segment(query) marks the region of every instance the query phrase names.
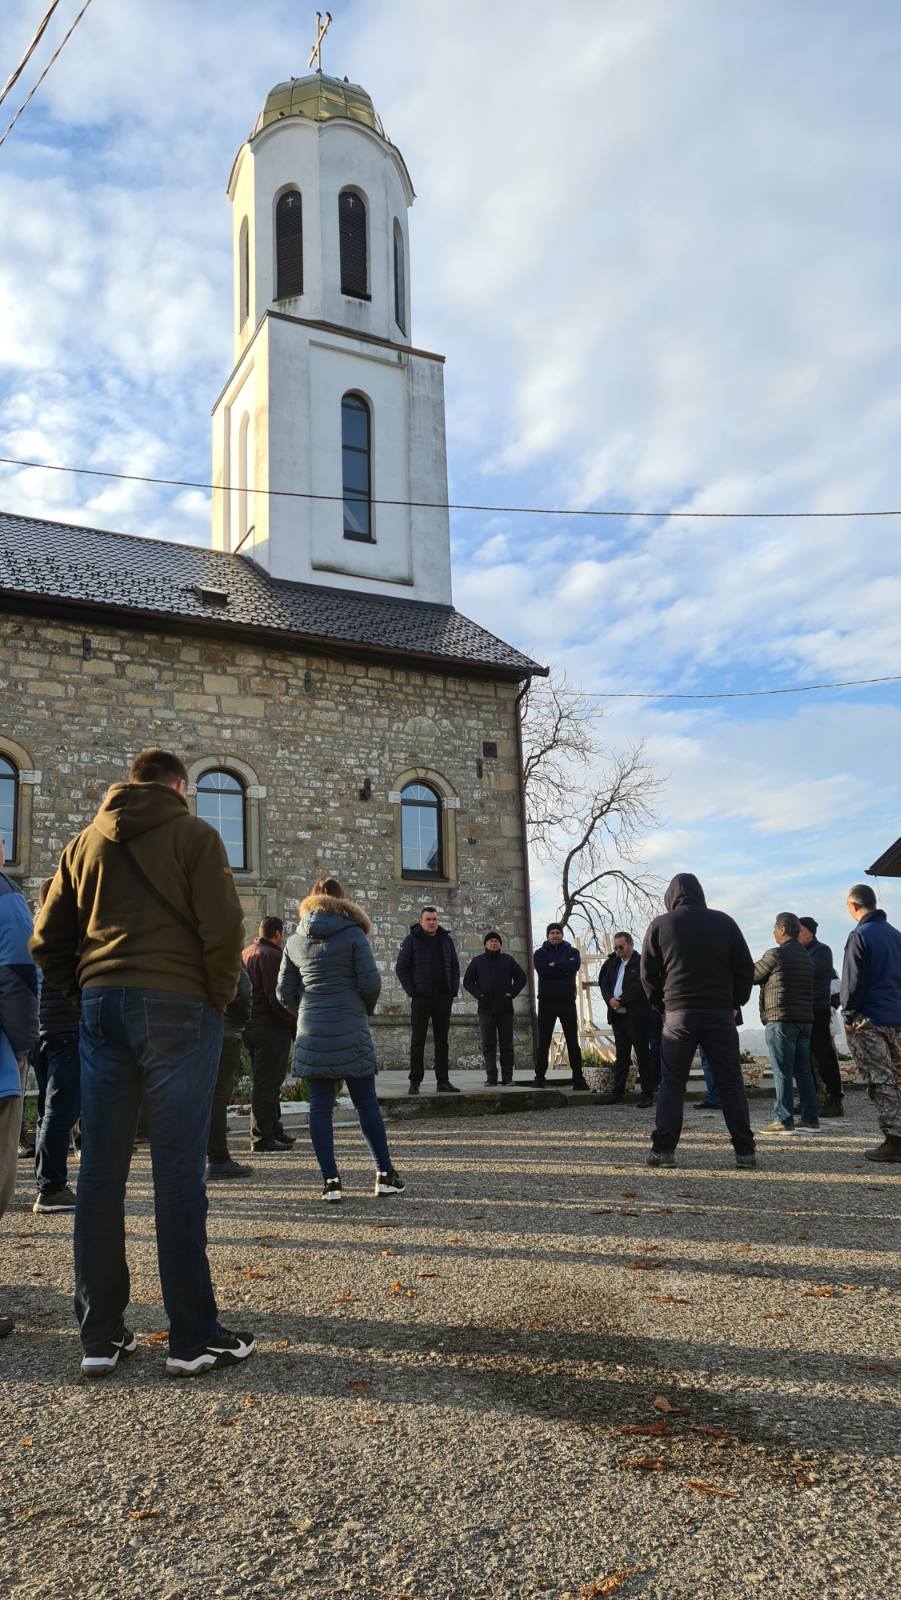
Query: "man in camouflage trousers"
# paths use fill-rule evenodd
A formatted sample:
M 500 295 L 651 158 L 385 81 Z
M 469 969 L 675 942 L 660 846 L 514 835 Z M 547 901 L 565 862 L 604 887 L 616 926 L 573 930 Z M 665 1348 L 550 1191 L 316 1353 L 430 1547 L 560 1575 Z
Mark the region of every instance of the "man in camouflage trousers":
M 867 885 L 854 885 L 848 893 L 847 908 L 857 926 L 849 936 L 845 947 L 841 991 L 841 1003 L 849 1048 L 859 1070 L 868 1081 L 870 1098 L 874 1101 L 884 1139 L 880 1146 L 866 1153 L 866 1158 L 876 1162 L 901 1163 L 901 933 L 888 922 L 884 911 L 877 909 L 875 891 Z

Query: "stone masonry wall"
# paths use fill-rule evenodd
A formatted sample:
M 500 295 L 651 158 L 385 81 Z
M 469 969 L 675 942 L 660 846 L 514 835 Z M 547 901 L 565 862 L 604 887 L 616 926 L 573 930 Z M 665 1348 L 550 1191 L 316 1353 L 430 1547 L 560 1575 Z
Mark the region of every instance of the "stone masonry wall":
M 97 624 L 67 623 L 2 614 L 0 620 L 0 748 L 29 770 L 20 788 L 20 843 L 13 869 L 31 899 L 68 840 L 89 822 L 109 783 L 122 780 L 136 751 L 151 743 L 174 749 L 188 765 L 233 766 L 248 781 L 255 870 L 236 874 L 250 938 L 262 913 L 277 913 L 294 926 L 298 900 L 322 870 L 333 872 L 372 918 L 374 948 L 384 985 L 375 1024 L 380 1061 L 386 1066 L 406 1065 L 408 1005 L 392 972 L 397 948 L 423 903 L 435 902 L 457 945 L 462 967 L 480 949 L 484 930 L 497 926 L 505 935 L 505 946 L 524 967 L 528 961 L 515 736 L 515 685 L 239 644 Z M 440 779 L 451 801 L 445 815 L 458 872 L 448 885 L 399 879 L 396 855 L 400 808 L 389 797 L 415 768 Z M 474 1004 L 468 999 L 456 1005 L 450 1045 L 456 1066 L 477 1066 L 479 1059 Z M 526 996 L 518 1002 L 517 1057 L 520 1068 L 530 1067 Z M 483 758 L 483 740 L 497 743 L 497 758 Z M 366 778 L 371 779 L 371 800 L 358 796 Z

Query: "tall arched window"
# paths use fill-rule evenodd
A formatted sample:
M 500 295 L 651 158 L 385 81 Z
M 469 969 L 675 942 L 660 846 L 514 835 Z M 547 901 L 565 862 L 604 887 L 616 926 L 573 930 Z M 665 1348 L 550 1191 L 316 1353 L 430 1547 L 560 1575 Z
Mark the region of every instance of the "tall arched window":
M 341 290 L 343 294 L 366 299 L 370 298 L 368 291 L 367 230 L 366 208 L 364 200 L 353 191 L 345 190 L 339 196 L 339 235 Z
M 238 486 L 237 525 L 238 543 L 245 538 L 250 526 L 250 489 L 252 476 L 250 455 L 251 445 L 250 420 L 249 414 L 245 412 L 239 425 L 238 442 Z
M 401 860 L 402 876 L 410 878 L 424 877 L 431 878 L 444 877 L 444 857 L 442 831 L 442 808 L 440 796 L 430 786 L 420 782 L 414 782 L 406 785 L 401 791 Z
M 197 781 L 196 815 L 211 825 L 219 833 L 225 847 L 229 863 L 233 870 L 245 870 L 247 865 L 246 797 L 244 786 L 240 779 L 231 772 L 221 769 L 209 769 Z
M 246 216 L 242 221 L 239 233 L 239 259 L 238 263 L 239 279 L 239 327 L 243 328 L 248 318 L 249 312 L 249 231 L 248 220 Z
M 0 756 L 0 829 L 6 860 L 11 863 L 17 859 L 17 819 L 18 781 L 19 775 L 16 767 L 8 757 Z
M 371 419 L 369 406 L 363 397 L 354 393 L 347 393 L 342 400 L 342 447 L 343 523 L 344 537 L 372 542 L 371 455 Z
M 276 300 L 298 296 L 303 293 L 303 262 L 302 199 L 298 190 L 289 190 L 280 196 L 276 205 L 275 225 L 276 233 Z
M 399 221 L 395 218 L 393 231 L 394 247 L 394 286 L 395 320 L 402 333 L 406 334 L 406 304 L 404 243 L 403 234 Z

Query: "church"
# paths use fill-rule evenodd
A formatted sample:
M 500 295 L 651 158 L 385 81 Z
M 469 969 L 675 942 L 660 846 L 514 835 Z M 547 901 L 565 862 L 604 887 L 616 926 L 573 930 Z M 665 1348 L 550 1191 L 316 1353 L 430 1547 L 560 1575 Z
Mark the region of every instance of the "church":
M 233 219 L 233 363 L 212 415 L 212 549 L 0 513 L 0 823 L 8 866 L 30 897 L 140 748 L 156 743 L 179 753 L 190 770 L 189 804 L 223 836 L 251 934 L 263 913 L 295 923 L 297 902 L 320 872 L 334 873 L 373 919 L 375 952 L 384 983 L 375 1036 L 384 1065 L 402 1065 L 407 1047 L 407 1002 L 392 973 L 397 947 L 424 903 L 435 903 L 464 961 L 481 950 L 484 930 L 500 928 L 509 951 L 526 967 L 531 939 L 520 732 L 520 691 L 542 667 L 453 609 L 442 357 L 413 343 L 408 216 L 415 195 L 403 156 L 387 137 L 369 94 L 359 86 L 316 72 L 274 87 L 232 167 L 227 190 Z M 473 1005 L 457 1005 L 451 1036 L 452 1064 L 477 1060 Z M 517 1022 L 520 1059 L 529 1052 L 526 996 Z

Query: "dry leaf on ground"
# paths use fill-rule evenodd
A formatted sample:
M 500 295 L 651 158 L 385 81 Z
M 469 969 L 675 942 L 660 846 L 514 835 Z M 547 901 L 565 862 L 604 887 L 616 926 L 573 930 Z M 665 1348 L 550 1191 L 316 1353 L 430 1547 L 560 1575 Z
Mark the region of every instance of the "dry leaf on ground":
M 654 1260 L 654 1261 L 644 1258 L 640 1258 L 633 1261 L 628 1264 L 628 1270 L 653 1270 L 663 1268 L 664 1262 Z
M 218 1425 L 225 1427 L 233 1426 L 240 1420 L 242 1413 L 238 1412 L 218 1419 Z
M 290 1346 L 290 1341 L 287 1339 L 276 1341 L 275 1346 L 275 1350 L 282 1351 L 288 1349 Z
M 672 1413 L 678 1409 L 663 1395 L 657 1395 L 652 1402 L 654 1409 L 666 1414 Z
M 33 1441 L 31 1437 L 27 1436 L 19 1437 L 18 1444 L 19 1446 L 25 1448 L 33 1448 Z
M 614 1595 L 624 1582 L 637 1571 L 637 1567 L 632 1566 L 607 1575 L 596 1580 L 592 1583 L 584 1586 L 578 1591 L 579 1600 L 604 1600 L 608 1597 Z
M 338 1304 L 348 1303 L 354 1300 L 354 1296 L 352 1292 L 348 1291 L 337 1298 L 335 1303 Z
M 666 1304 L 680 1304 L 687 1305 L 691 1303 L 688 1298 L 669 1294 L 653 1294 L 646 1297 L 651 1301 Z
M 665 1436 L 670 1435 L 672 1431 L 665 1418 L 656 1422 L 647 1424 L 626 1424 L 618 1426 L 615 1431 L 621 1435 Z
M 266 1273 L 258 1269 L 247 1269 L 243 1271 L 242 1276 L 245 1280 L 260 1279 L 265 1277 Z
M 437 1279 L 439 1275 L 436 1271 L 427 1271 L 418 1273 L 418 1277 L 422 1279 Z
M 146 1337 L 148 1345 L 155 1347 L 167 1344 L 169 1335 L 167 1331 L 163 1330 L 152 1333 Z
M 813 1473 L 802 1470 L 797 1470 L 794 1474 L 794 1480 L 798 1487 L 814 1486 L 817 1482 L 817 1478 Z
M 360 1395 L 366 1395 L 370 1396 L 375 1393 L 374 1385 L 367 1380 L 363 1379 L 346 1380 L 345 1387 Z
M 819 1286 L 805 1291 L 804 1297 L 815 1297 L 826 1298 L 834 1296 L 836 1290 L 831 1286 Z
M 723 1441 L 740 1442 L 739 1436 L 712 1425 L 685 1423 L 686 1430 L 701 1436 Z
M 133 1510 L 128 1514 L 132 1520 L 143 1520 L 156 1519 L 162 1517 L 162 1512 L 158 1510 L 148 1509 Z
M 690 1479 L 686 1481 L 687 1486 L 697 1493 L 727 1498 L 740 1498 L 739 1492 L 720 1488 L 703 1480 Z
M 640 1457 L 624 1458 L 618 1461 L 617 1465 L 621 1468 L 630 1470 L 653 1471 L 663 1471 L 668 1470 L 668 1464 L 664 1459 L 645 1456 Z

